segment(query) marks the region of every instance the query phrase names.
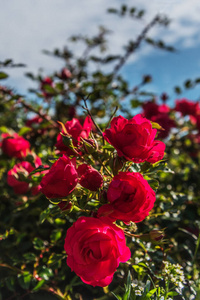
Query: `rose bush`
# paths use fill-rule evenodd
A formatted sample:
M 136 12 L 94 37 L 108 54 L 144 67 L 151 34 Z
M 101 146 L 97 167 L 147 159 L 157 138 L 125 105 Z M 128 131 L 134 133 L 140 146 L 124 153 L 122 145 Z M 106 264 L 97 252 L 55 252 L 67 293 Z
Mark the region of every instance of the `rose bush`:
M 67 232 L 64 248 L 67 254 L 67 264 L 82 280 L 84 282 L 91 285 L 104 287 L 111 283 L 114 273 L 120 262 L 125 262 L 131 257 L 130 249 L 126 246 L 125 237 L 123 231 L 115 225 L 110 222 L 107 218 L 100 218 L 100 219 L 89 217 L 80 217 Z
M 139 114 L 129 120 L 121 116 L 116 117 L 112 120 L 110 129 L 106 129 L 103 135 L 107 142 L 111 144 L 117 151 L 118 155 L 123 157 L 136 163 L 140 163 L 146 161 L 154 163 L 162 159 L 164 155 L 165 145 L 164 143 L 160 141 L 154 140 L 157 132 L 157 130 L 152 128 L 151 122 Z
M 140 173 L 125 172 L 121 172 L 114 177 L 109 186 L 107 193 L 107 200 L 111 203 L 103 205 L 99 208 L 98 212 L 98 216 L 104 216 L 108 217 L 113 221 L 120 220 L 126 223 L 133 222 L 139 222 L 143 221 L 145 217 L 149 215 L 149 213 L 154 205 L 155 199 L 155 193 Z
M 64 155 L 58 159 L 51 167 L 47 174 L 42 178 L 41 185 L 41 191 L 46 197 L 51 198 L 60 198 L 68 196 L 74 189 L 75 188 L 78 181 L 78 175 L 76 169 L 74 165 L 74 161 L 69 159 L 66 155 Z

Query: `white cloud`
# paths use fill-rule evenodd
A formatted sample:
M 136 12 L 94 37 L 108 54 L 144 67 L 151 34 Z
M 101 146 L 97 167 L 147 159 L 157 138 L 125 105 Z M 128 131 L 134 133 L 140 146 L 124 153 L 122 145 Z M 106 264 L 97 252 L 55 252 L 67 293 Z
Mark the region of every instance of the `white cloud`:
M 192 47 L 200 43 L 200 37 L 199 33 L 200 23 L 199 13 L 200 9 L 200 0 L 138 0 L 133 1 L 111 0 L 75 0 L 10 0 L 8 1 L 0 0 L 1 7 L 0 14 L 0 39 L 1 43 L 0 52 L 0 60 L 7 58 L 13 58 L 15 62 L 22 62 L 28 65 L 27 71 L 31 71 L 36 72 L 40 66 L 47 72 L 57 69 L 62 66 L 62 62 L 42 54 L 41 50 L 45 49 L 52 50 L 56 47 L 62 47 L 69 44 L 68 39 L 71 35 L 78 34 L 90 35 L 97 33 L 97 27 L 102 24 L 113 31 L 113 34 L 109 37 L 110 41 L 109 48 L 110 52 L 121 53 L 122 47 L 130 39 L 134 39 L 145 25 L 156 13 L 166 13 L 172 20 L 170 27 L 162 30 L 159 26 L 151 30 L 150 36 L 160 38 L 171 44 L 177 44 L 181 47 Z M 143 20 L 135 21 L 127 18 L 121 19 L 114 15 L 104 13 L 108 7 L 118 7 L 125 2 L 127 5 L 146 9 L 147 13 Z M 137 60 L 148 54 L 152 51 L 150 47 L 144 47 L 133 56 L 131 61 Z M 20 87 L 24 87 L 25 84 L 22 78 L 22 74 L 24 70 L 12 71 L 14 80 L 16 78 Z M 72 48 L 79 54 L 81 49 L 79 44 Z

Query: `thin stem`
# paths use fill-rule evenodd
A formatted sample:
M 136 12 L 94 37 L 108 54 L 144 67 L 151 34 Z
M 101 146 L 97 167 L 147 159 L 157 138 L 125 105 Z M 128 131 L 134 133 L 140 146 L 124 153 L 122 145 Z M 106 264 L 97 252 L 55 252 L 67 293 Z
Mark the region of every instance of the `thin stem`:
M 139 47 L 141 43 L 144 39 L 145 38 L 147 33 L 160 19 L 158 15 L 156 16 L 155 16 L 151 22 L 143 29 L 141 33 L 137 38 L 135 42 L 129 47 L 127 47 L 127 50 L 124 56 L 122 56 L 119 62 L 115 67 L 113 71 L 114 76 L 116 76 L 116 75 L 121 68 L 126 62 L 131 54 L 134 53 L 137 48 L 139 48 Z
M 84 98 L 83 97 L 84 105 L 86 106 L 82 106 L 84 110 L 85 109 L 86 110 L 89 116 L 90 116 L 93 123 L 97 129 L 100 133 L 102 137 L 103 141 L 103 145 L 104 144 L 104 140 L 103 133 L 99 126 L 98 127 L 98 123 L 97 125 L 87 105 L 87 99 L 88 99 L 90 95 L 90 93 L 86 99 Z

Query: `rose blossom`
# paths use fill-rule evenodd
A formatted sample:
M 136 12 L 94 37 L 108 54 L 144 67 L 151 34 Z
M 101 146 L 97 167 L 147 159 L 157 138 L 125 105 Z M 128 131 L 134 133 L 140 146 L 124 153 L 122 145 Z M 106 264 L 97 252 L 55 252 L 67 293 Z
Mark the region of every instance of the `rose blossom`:
M 32 186 L 31 182 L 22 181 L 22 177 L 20 180 L 20 175 L 26 178 L 31 180 L 31 178 L 29 175 L 34 169 L 39 167 L 39 165 L 42 165 L 41 159 L 36 155 L 34 153 L 34 167 L 30 162 L 26 161 L 23 161 L 15 165 L 12 169 L 8 171 L 7 178 L 7 183 L 12 187 L 13 187 L 15 193 L 18 194 L 22 194 L 26 193 L 30 190 L 32 195 L 36 195 L 39 193 L 40 189 L 40 185 L 34 186 Z M 35 177 L 40 176 L 40 174 L 44 174 L 49 171 L 45 170 L 44 171 L 38 172 L 33 175 Z M 46 164 L 45 167 L 49 167 Z
M 43 177 L 40 185 L 42 186 L 41 191 L 46 197 L 51 198 L 62 198 L 68 196 L 74 189 L 75 188 L 78 181 L 78 175 L 72 160 L 71 160 L 66 156 L 64 155 L 58 159 L 51 167 L 48 173 Z
M 66 235 L 64 248 L 67 254 L 67 264 L 82 280 L 84 282 L 93 286 L 99 286 L 104 287 L 111 283 L 114 273 L 120 262 L 126 262 L 131 256 L 130 250 L 126 245 L 124 233 L 120 228 L 113 224 L 106 218 L 80 217 L 68 230 Z
M 139 114 L 132 118 L 133 119 L 128 120 L 121 116 L 116 117 L 112 120 L 110 129 L 106 129 L 103 134 L 106 141 L 112 145 L 117 151 L 119 157 L 124 156 L 128 160 L 130 160 L 136 163 L 140 163 L 146 161 L 154 163 L 162 159 L 164 155 L 165 145 L 162 141 L 154 141 L 157 130 L 152 128 L 151 122 Z
M 153 208 L 155 200 L 155 193 L 140 173 L 121 172 L 114 177 L 109 186 L 107 193 L 107 200 L 111 203 L 106 204 L 99 208 L 98 212 L 98 216 L 105 216 L 109 217 L 113 221 L 120 220 L 126 223 L 133 222 L 141 222 L 145 217 L 149 215 L 150 210 Z
M 200 106 L 198 102 L 189 101 L 188 99 L 182 98 L 184 99 L 180 99 L 176 100 L 176 105 L 175 110 L 181 112 L 182 116 L 189 115 L 195 116 L 197 111 L 199 111 L 200 110 Z
M 81 124 L 79 120 L 75 118 L 74 118 L 70 121 L 68 121 L 65 123 L 65 127 L 68 134 L 71 135 L 73 142 L 74 146 L 77 146 L 79 141 L 81 140 L 81 138 L 87 139 L 92 128 L 92 126 L 93 124 L 91 119 L 88 115 L 85 119 L 83 126 Z M 63 142 L 63 138 L 61 134 L 59 133 L 57 137 L 57 142 L 55 146 L 58 150 L 66 152 L 67 155 L 74 155 L 73 151 L 66 146 Z M 62 133 L 64 133 L 63 130 Z
M 21 159 L 27 155 L 27 154 L 30 150 L 30 143 L 21 136 L 20 136 L 16 133 L 15 133 L 12 135 L 5 133 L 7 134 L 2 134 L 3 139 L 1 144 L 2 150 L 4 153 L 10 157 L 15 157 Z
M 29 191 L 29 183 L 24 181 L 20 181 L 19 179 L 19 175 L 20 173 L 26 177 L 28 177 L 29 173 L 31 173 L 34 169 L 34 167 L 28 162 L 26 160 L 15 165 L 12 169 L 8 171 L 7 178 L 7 183 L 12 187 L 13 187 L 15 193 L 18 194 L 23 194 Z
M 77 170 L 79 177 L 79 184 L 85 188 L 86 188 L 92 191 L 97 191 L 103 184 L 103 178 L 101 174 L 95 169 L 89 165 L 85 164 L 83 164 L 79 166 Z

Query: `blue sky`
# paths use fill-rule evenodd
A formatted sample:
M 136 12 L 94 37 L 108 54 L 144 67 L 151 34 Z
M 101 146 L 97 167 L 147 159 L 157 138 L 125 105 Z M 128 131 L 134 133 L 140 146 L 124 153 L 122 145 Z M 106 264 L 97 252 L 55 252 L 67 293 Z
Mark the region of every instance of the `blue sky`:
M 0 51 L 0 61 L 9 58 L 13 58 L 15 62 L 22 62 L 26 64 L 28 68 L 10 70 L 10 79 L 1 82 L 1 84 L 8 84 L 14 87 L 21 93 L 25 93 L 28 87 L 33 87 L 33 83 L 24 77 L 24 72 L 32 72 L 36 74 L 40 67 L 44 70 L 42 74 L 46 75 L 62 67 L 62 62 L 51 57 L 46 56 L 41 53 L 43 49 L 52 50 L 57 47 L 61 48 L 65 45 L 69 45 L 68 38 L 72 35 L 81 33 L 91 35 L 96 33 L 99 25 L 104 25 L 113 32 L 110 38 L 110 44 L 109 49 L 110 53 L 121 53 L 124 46 L 129 39 L 134 39 L 146 24 L 158 13 L 165 13 L 172 21 L 169 27 L 164 29 L 156 26 L 150 33 L 150 37 L 157 39 L 161 38 L 167 43 L 176 47 L 179 51 L 175 54 L 157 50 L 144 45 L 141 49 L 130 58 L 126 66 L 122 70 L 122 72 L 132 85 L 138 83 L 143 74 L 151 74 L 153 77 L 153 82 L 147 87 L 151 90 L 159 94 L 165 91 L 169 93 L 172 101 L 176 96 L 173 92 L 174 85 L 182 85 L 186 79 L 194 79 L 200 76 L 200 20 L 199 16 L 200 6 L 200 0 L 123 0 L 86 0 L 82 1 L 78 0 L 10 0 L 8 1 L 0 0 L 1 7 L 0 14 L 0 38 L 1 42 Z M 146 14 L 142 21 L 137 22 L 130 19 L 120 19 L 114 15 L 106 14 L 107 7 L 120 7 L 122 3 L 128 6 L 140 8 L 146 10 Z M 185 97 L 196 100 L 200 97 L 200 85 L 194 89 L 186 91 L 181 97 Z M 72 48 L 78 55 L 82 50 L 79 46 Z

